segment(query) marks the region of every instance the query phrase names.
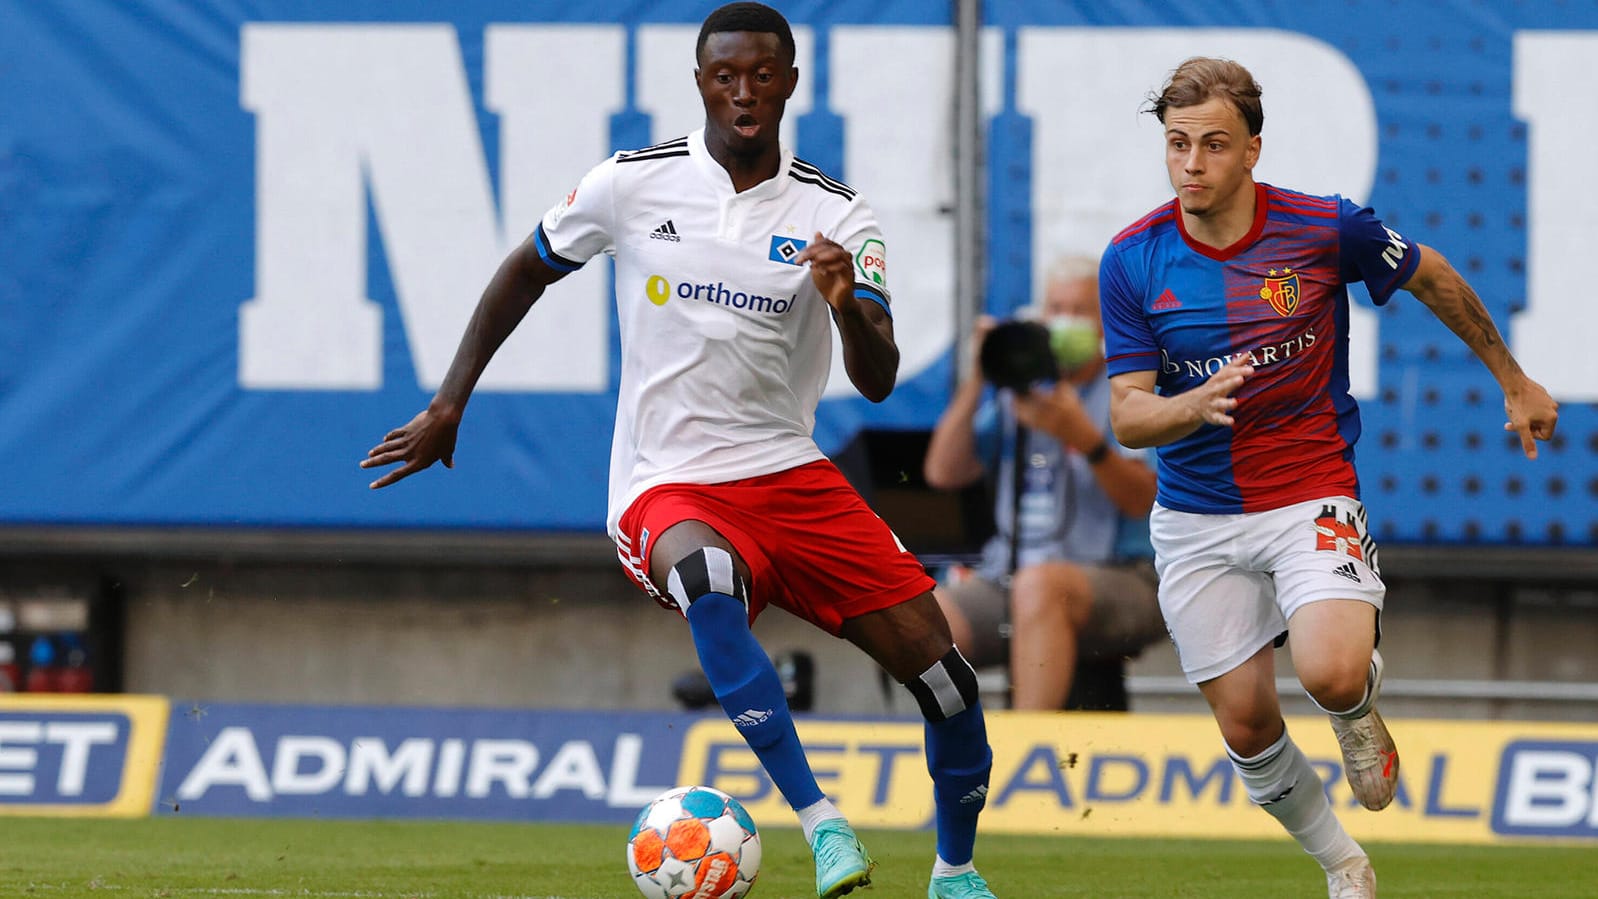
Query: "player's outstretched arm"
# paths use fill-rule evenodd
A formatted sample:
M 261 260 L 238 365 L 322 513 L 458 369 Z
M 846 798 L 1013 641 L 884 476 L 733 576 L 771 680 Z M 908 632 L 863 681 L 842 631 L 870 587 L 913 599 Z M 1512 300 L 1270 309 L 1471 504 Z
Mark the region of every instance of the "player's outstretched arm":
M 1535 459 L 1537 455 L 1535 440 L 1548 440 L 1553 436 L 1558 416 L 1558 405 L 1541 385 L 1526 375 L 1511 353 L 1479 297 L 1463 278 L 1441 254 L 1429 247 L 1420 245 L 1421 258 L 1415 272 L 1403 287 L 1419 299 L 1474 352 L 1494 376 L 1504 393 L 1506 417 L 1505 430 L 1518 432 L 1526 457 Z
M 364 469 L 404 463 L 371 483 L 372 490 L 385 487 L 441 461 L 447 467 L 453 467 L 453 455 L 460 421 L 471 392 L 493 355 L 548 286 L 565 275 L 542 262 L 531 238 L 506 257 L 485 289 L 463 335 L 446 377 L 427 408 L 406 424 L 387 433 L 359 464 Z
M 846 373 L 862 395 L 873 402 L 881 402 L 891 393 L 896 383 L 899 352 L 894 339 L 891 318 L 874 302 L 857 298 L 854 293 L 854 265 L 852 257 L 841 245 L 816 232 L 813 238 L 795 259 L 795 263 L 809 266 L 812 280 L 833 311 L 833 318 L 840 332 Z
M 1184 392 L 1168 396 L 1155 393 L 1156 373 L 1152 371 L 1127 372 L 1112 377 L 1111 424 L 1117 439 L 1125 446 L 1135 449 L 1165 445 L 1187 436 L 1206 424 L 1230 427 L 1235 423 L 1230 413 L 1239 403 L 1233 395 L 1254 372 L 1250 356 L 1244 355 L 1234 359 L 1198 386 Z

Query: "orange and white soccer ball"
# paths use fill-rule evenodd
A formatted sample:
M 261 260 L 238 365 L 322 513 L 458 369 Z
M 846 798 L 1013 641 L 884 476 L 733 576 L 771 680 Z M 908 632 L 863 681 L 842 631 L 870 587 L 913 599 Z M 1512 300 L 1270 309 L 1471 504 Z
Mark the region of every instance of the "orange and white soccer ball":
M 758 873 L 761 859 L 761 841 L 752 818 L 737 800 L 718 790 L 704 786 L 678 786 L 648 803 L 637 817 L 628 840 L 627 863 L 635 884 L 647 899 L 739 899 L 749 894 Z

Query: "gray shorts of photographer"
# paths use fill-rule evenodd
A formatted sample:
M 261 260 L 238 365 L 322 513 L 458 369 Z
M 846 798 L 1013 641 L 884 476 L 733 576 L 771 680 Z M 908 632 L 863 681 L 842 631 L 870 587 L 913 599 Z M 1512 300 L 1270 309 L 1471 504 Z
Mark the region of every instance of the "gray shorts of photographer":
M 1151 643 L 1168 638 L 1157 597 L 1157 580 L 1152 562 L 1140 561 L 1126 563 L 1078 566 L 1085 572 L 1094 594 L 1093 612 L 1087 627 L 1079 637 L 1079 651 L 1081 658 L 1109 658 L 1134 656 Z M 993 581 L 972 574 L 959 579 L 940 582 L 937 590 L 961 610 L 971 625 L 973 645 L 960 647 L 969 662 L 979 666 L 1006 663 L 1008 650 L 1003 627 L 1010 619 L 1007 591 Z

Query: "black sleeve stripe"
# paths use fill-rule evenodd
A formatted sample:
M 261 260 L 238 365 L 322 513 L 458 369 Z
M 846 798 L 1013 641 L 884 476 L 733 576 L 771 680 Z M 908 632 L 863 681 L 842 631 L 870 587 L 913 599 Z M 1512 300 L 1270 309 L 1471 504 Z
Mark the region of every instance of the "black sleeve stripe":
M 818 166 L 802 158 L 796 157 L 793 160 L 793 165 L 799 168 L 807 173 L 816 175 L 830 181 L 838 186 L 847 188 L 849 186 L 835 179 L 830 176 Z
M 831 183 L 804 175 L 794 168 L 790 168 L 789 174 L 794 180 L 818 187 L 823 190 L 841 197 L 847 200 L 853 200 L 856 194 L 847 188 L 834 186 L 835 182 Z
M 818 167 L 802 159 L 795 157 L 792 163 L 792 169 L 797 169 L 801 172 L 814 177 L 839 190 L 847 192 L 848 196 L 852 199 L 856 192 L 846 184 L 829 176 Z
M 635 150 L 623 151 L 619 154 L 622 158 L 645 153 L 650 153 L 658 150 L 687 149 L 687 137 L 683 136 L 651 146 Z
M 649 161 L 674 157 L 685 157 L 690 155 L 690 151 L 686 149 L 667 151 L 640 151 L 634 154 L 623 156 L 619 156 L 617 160 L 618 164 L 623 163 Z

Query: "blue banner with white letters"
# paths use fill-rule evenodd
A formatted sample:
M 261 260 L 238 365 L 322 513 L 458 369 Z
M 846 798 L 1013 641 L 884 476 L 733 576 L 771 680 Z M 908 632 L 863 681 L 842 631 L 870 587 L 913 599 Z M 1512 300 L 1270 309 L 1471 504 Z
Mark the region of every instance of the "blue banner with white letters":
M 0 0 L 0 455 L 9 461 L 0 524 L 38 523 L 601 529 L 619 359 L 608 262 L 595 261 L 541 299 L 486 372 L 462 426 L 455 464 L 374 493 L 358 463 L 368 448 L 423 407 L 442 378 L 476 298 L 500 259 L 602 157 L 691 131 L 704 117 L 690 78 L 697 26 L 716 2 L 468 0 L 458 3 L 265 0 L 255 3 Z M 1241 3 L 986 3 L 979 96 L 986 140 L 985 307 L 1001 316 L 1028 302 L 1057 254 L 1097 254 L 1116 231 L 1168 197 L 1158 127 L 1138 109 L 1177 61 L 1194 54 L 1231 56 L 1252 68 L 1266 91 L 1261 181 L 1369 202 L 1396 231 L 1444 252 L 1472 283 L 1523 364 L 1563 403 L 1560 439 L 1531 464 L 1502 432 L 1501 393 L 1465 347 L 1408 295 L 1379 311 L 1357 296 L 1350 375 L 1366 421 L 1358 459 L 1377 540 L 1585 545 L 1598 530 L 1598 357 L 1585 346 L 1598 321 L 1587 299 L 1586 244 L 1598 196 L 1581 188 L 1598 118 L 1583 114 L 1590 57 L 1598 48 L 1598 9 L 1556 4 L 1347 2 Z M 899 389 L 879 406 L 855 396 L 836 362 L 816 428 L 823 449 L 836 452 L 861 428 L 929 428 L 950 395 L 955 329 L 955 41 L 951 5 L 903 1 L 869 4 L 781 3 L 794 23 L 801 78 L 783 129 L 798 154 L 861 191 L 883 223 L 901 364 Z
M 681 751 L 680 727 L 694 718 L 682 714 L 295 706 L 178 704 L 170 726 L 156 813 L 220 816 L 288 816 L 334 818 L 473 818 L 519 820 L 631 821 L 645 803 L 674 785 Z
M 761 827 L 793 827 L 798 821 L 733 724 L 719 713 L 585 711 L 195 703 L 154 696 L 79 696 L 0 693 L 0 815 L 98 816 L 305 817 L 344 819 L 432 819 L 626 823 L 654 797 L 678 785 L 705 784 L 737 797 Z M 1204 715 L 1070 713 L 1069 739 L 1063 744 L 1060 714 L 1000 711 L 988 715 L 995 762 L 982 827 L 991 832 L 1097 836 L 1270 839 L 1279 826 L 1250 802 Z M 1476 844 L 1536 841 L 1591 842 L 1598 838 L 1598 729 L 1588 722 L 1389 720 L 1405 749 L 1394 801 L 1380 816 L 1364 812 L 1347 786 L 1335 737 L 1321 721 L 1305 717 L 1288 720 L 1351 833 L 1358 839 Z M 931 829 L 934 807 L 923 753 L 924 723 L 914 718 L 832 718 L 800 715 L 796 723 L 819 785 L 859 827 Z
M 103 806 L 115 799 L 121 786 L 122 760 L 127 757 L 130 728 L 129 716 L 116 712 L 55 711 L 47 713 L 0 713 L 0 736 L 15 746 L 26 745 L 34 767 L 29 774 L 0 775 L 0 802 L 8 801 L 4 794 L 39 793 L 43 802 L 65 806 Z

